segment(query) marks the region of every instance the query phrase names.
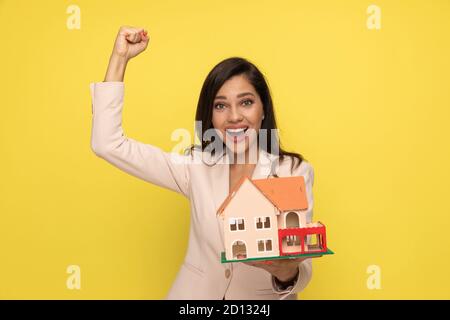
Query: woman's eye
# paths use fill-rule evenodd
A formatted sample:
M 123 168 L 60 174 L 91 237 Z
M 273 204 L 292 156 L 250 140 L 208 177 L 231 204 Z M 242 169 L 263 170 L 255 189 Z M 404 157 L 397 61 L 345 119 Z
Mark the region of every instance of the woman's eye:
M 215 109 L 222 110 L 224 106 L 223 104 L 217 104 L 213 107 L 215 107 Z
M 226 106 L 223 104 L 219 103 L 214 105 L 214 108 L 218 110 L 223 110 Z M 249 106 L 253 104 L 253 101 L 249 99 L 245 100 L 240 103 L 243 104 L 245 106 Z

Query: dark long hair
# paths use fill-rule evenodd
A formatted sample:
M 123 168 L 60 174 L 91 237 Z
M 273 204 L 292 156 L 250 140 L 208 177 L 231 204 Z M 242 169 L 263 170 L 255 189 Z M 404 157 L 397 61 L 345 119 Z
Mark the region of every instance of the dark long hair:
M 210 71 L 205 80 L 202 87 L 199 98 L 196 113 L 195 120 L 201 122 L 203 131 L 213 128 L 212 119 L 214 98 L 219 90 L 226 81 L 232 77 L 238 75 L 244 75 L 253 86 L 259 95 L 263 105 L 264 115 L 262 122 L 261 129 L 267 129 L 267 132 L 271 132 L 271 129 L 277 129 L 274 109 L 269 87 L 264 76 L 254 64 L 243 58 L 237 57 L 231 57 L 220 62 Z M 283 150 L 278 136 L 278 142 L 273 144 L 278 147 L 278 154 L 280 163 L 287 157 L 292 157 L 291 170 L 292 172 L 295 162 L 297 168 L 305 158 L 300 154 Z M 275 154 L 276 150 L 272 150 L 273 143 L 271 134 L 268 134 L 266 146 L 259 146 L 269 153 Z M 196 129 L 198 138 L 201 142 L 200 148 L 203 152 L 210 142 L 201 138 L 202 133 Z M 192 144 L 189 151 L 192 153 L 193 149 L 200 147 Z

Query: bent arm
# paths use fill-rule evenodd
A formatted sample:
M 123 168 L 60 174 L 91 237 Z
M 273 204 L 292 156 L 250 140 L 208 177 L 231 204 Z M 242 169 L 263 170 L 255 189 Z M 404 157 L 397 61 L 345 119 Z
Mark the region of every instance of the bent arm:
M 124 83 L 120 81 L 90 83 L 90 90 L 92 102 L 92 123 L 91 148 L 95 154 L 120 169 L 136 177 L 151 183 L 175 191 L 189 198 L 189 183 L 188 156 L 165 152 L 158 147 L 140 142 L 126 136 L 122 127 L 122 115 L 124 95 Z

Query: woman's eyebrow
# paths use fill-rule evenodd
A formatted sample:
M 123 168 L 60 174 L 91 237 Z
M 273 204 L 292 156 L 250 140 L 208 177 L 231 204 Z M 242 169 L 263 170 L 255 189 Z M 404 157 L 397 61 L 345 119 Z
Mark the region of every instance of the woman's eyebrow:
M 243 92 L 245 93 L 241 93 L 237 95 L 237 99 L 238 98 L 242 97 L 248 95 L 256 96 L 253 93 L 249 92 Z M 225 100 L 228 99 L 224 96 L 217 96 L 216 95 L 215 100 L 221 99 Z

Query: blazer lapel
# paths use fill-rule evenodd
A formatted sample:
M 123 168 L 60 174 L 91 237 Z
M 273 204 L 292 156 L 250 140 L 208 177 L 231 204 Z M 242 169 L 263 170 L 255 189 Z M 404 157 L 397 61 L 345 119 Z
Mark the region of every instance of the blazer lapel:
M 275 161 L 279 158 L 278 157 L 269 153 L 262 149 L 260 149 L 259 152 L 259 156 L 258 161 L 252 176 L 252 179 L 263 179 L 268 178 L 276 172 L 277 170 L 278 161 Z
M 223 224 L 223 219 L 217 215 L 217 211 L 223 202 L 229 194 L 229 163 L 228 159 L 215 157 L 212 163 L 217 163 L 211 167 L 210 183 L 214 205 L 214 212 L 210 213 L 213 214 L 218 224 L 219 233 L 220 237 L 220 243 L 221 251 L 224 251 Z

